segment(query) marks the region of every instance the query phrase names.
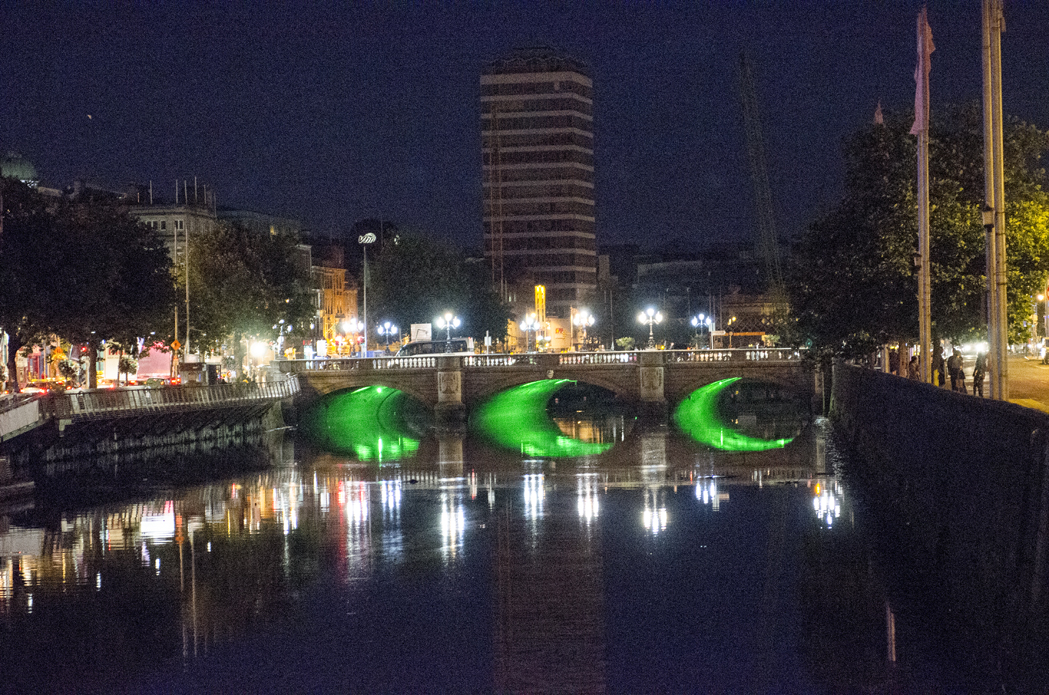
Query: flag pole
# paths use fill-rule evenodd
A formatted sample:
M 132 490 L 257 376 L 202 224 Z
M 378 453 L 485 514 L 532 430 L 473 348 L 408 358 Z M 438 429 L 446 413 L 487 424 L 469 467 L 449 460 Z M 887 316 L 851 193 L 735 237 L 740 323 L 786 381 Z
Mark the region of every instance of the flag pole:
M 923 8 L 918 16 L 917 29 L 917 48 L 918 58 L 915 74 L 916 87 L 915 106 L 915 120 L 910 132 L 917 135 L 917 180 L 919 276 L 918 282 L 919 334 L 920 355 L 919 362 L 921 382 L 932 383 L 931 287 L 929 208 L 928 135 L 930 102 L 929 85 L 930 56 L 934 49 L 931 32 L 927 19 L 927 9 Z

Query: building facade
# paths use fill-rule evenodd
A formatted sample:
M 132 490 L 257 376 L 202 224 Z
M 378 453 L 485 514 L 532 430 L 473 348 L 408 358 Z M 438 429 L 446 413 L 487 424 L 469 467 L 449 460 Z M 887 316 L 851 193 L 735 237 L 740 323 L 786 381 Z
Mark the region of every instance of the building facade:
M 596 287 L 592 81 L 584 64 L 550 48 L 521 49 L 484 67 L 480 82 L 483 164 L 485 254 L 495 284 L 505 299 L 513 299 L 514 289 L 538 284 L 546 286 L 548 315 L 564 319 L 593 293 Z

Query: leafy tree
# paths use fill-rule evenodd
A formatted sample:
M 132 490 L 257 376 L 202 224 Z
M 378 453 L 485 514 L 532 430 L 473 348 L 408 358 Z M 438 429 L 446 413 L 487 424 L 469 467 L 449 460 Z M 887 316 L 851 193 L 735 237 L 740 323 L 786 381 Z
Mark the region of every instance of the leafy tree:
M 97 387 L 96 363 L 98 351 L 104 342 L 114 342 L 130 353 L 137 353 L 137 339 L 153 332 L 165 332 L 169 324 L 174 300 L 170 260 L 161 240 L 152 230 L 130 217 L 118 202 L 104 197 L 91 195 L 59 203 L 55 215 L 55 223 L 60 241 L 49 255 L 54 271 L 50 280 L 61 285 L 64 300 L 55 308 L 53 328 L 56 332 L 74 343 L 88 346 L 90 355 L 88 377 L 90 388 Z
M 236 223 L 223 223 L 190 238 L 190 312 L 191 344 L 205 351 L 212 351 L 231 341 L 237 366 L 244 362 L 243 338 L 273 337 L 283 326 L 291 327 L 294 335 L 305 335 L 314 310 L 309 285 L 309 269 L 303 255 L 297 249 L 298 240 L 287 234 L 258 234 Z M 184 293 L 184 268 L 175 274 Z
M 792 312 L 798 323 L 788 332 L 817 347 L 852 356 L 868 353 L 880 345 L 897 340 L 915 342 L 918 336 L 916 273 L 913 260 L 917 244 L 916 166 L 915 139 L 908 132 L 912 117 L 900 113 L 856 133 L 845 142 L 846 177 L 844 197 L 834 209 L 815 222 L 795 247 L 788 284 Z M 986 285 L 984 239 L 980 212 L 984 198 L 982 120 L 979 106 L 942 109 L 930 126 L 930 215 L 932 319 L 935 334 L 957 340 L 984 334 L 983 298 Z M 1005 130 L 1008 224 L 1009 313 L 1011 338 L 1021 339 L 1033 287 L 1043 286 L 1048 271 L 1046 217 L 1049 201 L 1042 187 L 1045 175 L 1036 165 L 1049 144 L 1045 134 L 1028 125 L 1012 120 Z
M 370 274 L 368 281 L 369 321 L 390 320 L 407 329 L 411 323 L 426 323 L 448 310 L 454 311 L 463 321 L 462 333 L 481 337 L 487 332 L 497 341 L 506 335 L 507 323 L 511 316 L 509 308 L 492 288 L 482 267 L 477 267 L 455 249 L 418 235 L 401 234 L 396 240 L 387 244 L 380 258 L 373 263 L 369 258 Z
M 6 331 L 9 339 L 8 349 L 7 379 L 11 382 L 13 392 L 21 390 L 17 380 L 16 355 L 20 349 L 42 341 L 54 332 L 56 310 L 67 298 L 51 252 L 62 245 L 53 216 L 48 212 L 45 201 L 39 193 L 14 178 L 0 178 L 0 198 L 3 204 L 2 235 L 0 239 L 0 329 Z

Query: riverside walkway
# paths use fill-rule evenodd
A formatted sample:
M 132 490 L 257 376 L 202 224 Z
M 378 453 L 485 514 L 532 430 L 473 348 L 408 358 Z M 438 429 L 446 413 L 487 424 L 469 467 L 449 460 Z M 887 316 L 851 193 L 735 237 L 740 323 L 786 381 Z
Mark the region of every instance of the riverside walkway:
M 292 377 L 261 385 L 249 384 L 225 384 L 152 388 L 99 389 L 37 395 L 25 394 L 9 396 L 0 401 L 0 442 L 5 442 L 50 422 L 56 423 L 60 432 L 70 425 L 82 422 L 129 418 L 156 415 L 218 410 L 265 404 L 295 396 L 299 391 L 299 379 Z

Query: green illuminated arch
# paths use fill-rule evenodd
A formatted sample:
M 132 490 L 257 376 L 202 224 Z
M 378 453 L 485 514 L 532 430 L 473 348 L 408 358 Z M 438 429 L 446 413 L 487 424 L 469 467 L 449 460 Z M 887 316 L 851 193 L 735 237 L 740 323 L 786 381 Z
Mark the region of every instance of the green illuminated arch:
M 312 443 L 328 451 L 355 455 L 361 461 L 384 461 L 408 458 L 414 455 L 419 447 L 419 439 L 412 436 L 405 422 L 404 413 L 410 402 L 410 397 L 400 390 L 384 386 L 368 386 L 350 391 L 342 391 L 328 394 L 305 414 L 303 430 Z
M 792 441 L 794 437 L 768 440 L 752 437 L 736 431 L 722 422 L 718 416 L 717 402 L 721 392 L 740 379 L 740 377 L 732 377 L 715 382 L 696 390 L 677 406 L 673 416 L 678 427 L 698 442 L 721 450 L 739 452 L 757 452 L 778 448 L 782 448 Z
M 572 381 L 564 379 L 548 379 L 516 386 L 500 393 L 488 400 L 476 411 L 471 420 L 471 425 L 473 429 L 498 445 L 530 456 L 543 457 L 577 457 L 597 455 L 612 447 L 612 443 L 596 443 L 586 442 L 566 436 L 547 415 L 546 409 L 548 401 L 556 391 Z

